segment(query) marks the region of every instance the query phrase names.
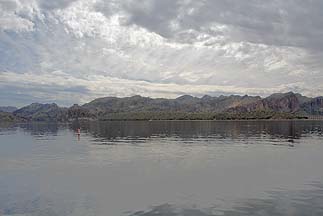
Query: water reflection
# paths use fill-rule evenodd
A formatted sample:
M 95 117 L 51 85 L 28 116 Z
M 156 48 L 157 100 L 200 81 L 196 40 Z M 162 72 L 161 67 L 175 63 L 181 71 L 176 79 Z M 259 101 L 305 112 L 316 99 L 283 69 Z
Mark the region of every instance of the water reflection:
M 284 139 L 291 142 L 295 139 L 299 139 L 303 136 L 308 136 L 315 135 L 322 136 L 323 126 L 323 121 L 305 121 L 300 120 L 296 121 L 112 121 L 108 122 L 86 121 L 73 121 L 70 125 L 53 123 L 35 123 L 18 124 L 0 123 L 0 132 L 5 131 L 16 130 L 20 128 L 34 136 L 57 135 L 59 131 L 68 128 L 76 134 L 78 129 L 81 129 L 82 134 L 89 134 L 96 138 L 101 138 L 105 140 L 132 139 L 143 140 L 154 138 L 176 137 L 184 139 L 212 138 L 223 139 L 240 139 L 257 138 L 280 139 Z
M 270 198 L 266 199 L 245 199 L 234 203 L 231 209 L 224 210 L 216 207 L 200 209 L 197 207 L 189 207 L 183 208 L 175 205 L 167 204 L 156 206 L 149 210 L 145 211 L 140 211 L 128 214 L 128 216 L 254 216 L 258 215 L 265 216 L 284 216 L 288 215 L 299 216 L 309 215 L 316 216 L 323 215 L 323 184 L 318 184 L 313 185 L 313 189 L 309 190 L 291 191 L 282 191 L 270 192 Z
M 182 122 L 153 121 L 151 122 L 75 122 L 69 125 L 41 123 L 0 125 L 0 215 L 11 216 L 57 215 L 68 216 L 112 215 L 119 216 L 207 216 L 222 215 L 226 216 L 245 215 L 323 215 L 322 156 L 323 149 L 322 138 L 323 121 L 244 121 L 236 122 L 224 121 L 210 122 L 206 121 Z M 76 131 L 81 128 L 79 140 Z M 313 182 L 317 184 L 307 185 Z
M 63 125 L 60 125 L 56 123 L 38 123 L 34 122 L 34 123 L 23 124 L 19 125 L 20 128 L 34 136 L 45 136 L 49 135 L 56 136 L 58 133 L 60 126 L 62 130 Z
M 233 201 L 227 209 L 216 205 L 210 207 L 184 206 L 173 204 L 165 204 L 153 207 L 148 210 L 137 211 L 132 213 L 126 212 L 119 214 L 126 216 L 261 216 L 284 216 L 288 215 L 299 216 L 309 215 L 314 216 L 318 216 L 323 215 L 323 185 L 316 182 L 310 190 L 279 191 L 269 192 L 269 198 L 265 199 L 242 199 L 238 201 Z M 105 209 L 107 214 L 96 212 L 96 204 L 91 197 L 82 195 L 73 200 L 68 201 L 63 197 L 52 199 L 42 196 L 38 197 L 34 199 L 30 199 L 26 196 L 21 197 L 18 201 L 16 197 L 8 196 L 6 197 L 0 196 L 0 214 L 4 216 L 65 216 L 74 216 L 109 215 L 109 209 Z
M 45 196 L 41 196 L 34 199 L 31 199 L 26 196 L 20 197 L 18 198 L 10 196 L 4 197 L 0 197 L 0 215 L 3 216 L 71 216 L 69 215 L 88 216 L 95 215 L 92 201 L 86 197 L 78 197 L 77 201 L 68 201 L 63 197 L 59 199 L 51 199 Z
M 66 124 L 50 123 L 35 122 L 25 123 L 11 123 L 1 122 L 0 125 L 0 132 L 3 131 L 15 131 L 20 129 L 34 136 L 45 136 L 50 135 L 54 136 L 57 135 L 59 130 L 62 129 L 66 128 L 67 126 Z
M 75 130 L 80 126 L 83 132 L 88 133 L 97 139 L 96 141 L 100 142 L 107 141 L 108 145 L 110 140 L 115 143 L 119 141 L 137 141 L 135 142 L 146 141 L 147 139 L 164 138 L 174 137 L 189 141 L 190 140 L 195 141 L 200 138 L 205 139 L 209 138 L 214 139 L 240 139 L 240 140 L 252 138 L 264 139 L 265 138 L 274 141 L 275 139 L 284 140 L 290 143 L 294 143 L 294 140 L 300 139 L 303 136 L 317 135 L 322 136 L 323 122 L 319 121 L 154 121 L 148 122 L 144 121 L 140 122 L 124 122 L 78 122 L 71 125 L 71 129 Z

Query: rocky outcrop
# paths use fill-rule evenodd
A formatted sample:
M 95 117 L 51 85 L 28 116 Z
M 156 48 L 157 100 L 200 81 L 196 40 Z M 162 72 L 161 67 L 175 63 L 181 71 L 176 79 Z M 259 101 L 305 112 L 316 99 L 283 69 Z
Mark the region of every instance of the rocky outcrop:
M 265 111 L 263 110 L 278 112 L 294 113 L 301 110 L 301 106 L 305 103 L 311 100 L 311 98 L 308 98 L 303 96 L 299 94 L 296 94 L 292 92 L 287 92 L 289 93 L 280 93 L 274 94 L 266 98 L 247 104 L 229 109 L 229 111 L 236 112 L 242 112 L 261 111 Z
M 317 97 L 301 105 L 301 110 L 306 113 L 312 115 L 323 115 L 323 97 Z

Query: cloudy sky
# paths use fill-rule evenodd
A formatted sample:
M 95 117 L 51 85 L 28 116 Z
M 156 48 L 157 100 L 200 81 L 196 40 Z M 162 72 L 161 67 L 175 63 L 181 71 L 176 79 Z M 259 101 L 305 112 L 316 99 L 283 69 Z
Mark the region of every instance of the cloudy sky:
M 274 92 L 294 91 L 310 96 L 323 95 L 323 1 L 317 0 L 139 0 L 0 0 L 0 105 L 13 105 L 20 106 L 34 102 L 53 102 L 67 106 L 77 102 L 81 104 L 98 97 L 109 96 L 126 96 L 137 95 L 173 98 L 183 94 L 199 96 L 206 94 L 212 95 L 245 94 L 265 96 Z

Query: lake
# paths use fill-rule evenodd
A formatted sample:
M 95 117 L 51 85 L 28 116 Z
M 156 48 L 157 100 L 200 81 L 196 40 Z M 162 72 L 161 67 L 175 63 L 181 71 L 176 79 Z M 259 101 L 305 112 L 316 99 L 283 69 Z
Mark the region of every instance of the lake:
M 5 216 L 89 216 L 93 215 L 104 216 L 208 216 L 221 215 L 225 216 L 248 215 L 323 215 L 323 121 L 157 121 L 139 122 L 75 122 L 71 124 L 51 124 L 41 123 L 19 124 L 0 124 L 0 215 Z M 82 128 L 80 136 L 75 133 L 78 127 Z

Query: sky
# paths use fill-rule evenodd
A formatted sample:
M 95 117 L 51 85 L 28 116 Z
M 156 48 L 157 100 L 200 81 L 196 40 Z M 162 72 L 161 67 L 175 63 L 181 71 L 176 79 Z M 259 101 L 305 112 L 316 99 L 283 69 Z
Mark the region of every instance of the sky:
M 69 106 L 75 103 L 82 104 L 99 97 L 112 96 L 123 97 L 137 95 L 156 97 L 174 98 L 186 94 L 197 96 L 209 95 L 213 96 L 234 94 L 267 96 L 275 92 L 284 92 L 293 91 L 309 96 L 323 95 L 323 1 L 317 0 L 138 0 L 0 0 L 0 105 L 22 106 L 33 102 L 50 103 L 54 102 L 63 106 Z

